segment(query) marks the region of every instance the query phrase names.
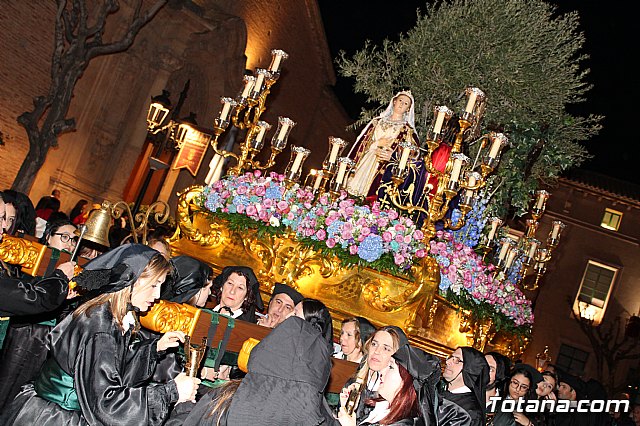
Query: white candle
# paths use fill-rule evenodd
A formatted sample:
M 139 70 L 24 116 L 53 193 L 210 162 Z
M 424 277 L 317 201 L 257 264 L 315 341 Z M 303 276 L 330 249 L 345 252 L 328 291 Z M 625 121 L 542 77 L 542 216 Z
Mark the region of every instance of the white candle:
M 510 268 L 513 263 L 517 254 L 517 251 L 515 250 L 510 250 L 507 256 L 506 264 L 506 268 Z
M 314 192 L 318 190 L 321 184 L 323 178 L 323 174 L 322 172 L 318 172 L 316 175 L 315 181 L 313 186 L 313 190 Z
M 546 195 L 547 195 L 546 191 L 539 191 L 538 193 L 538 197 L 535 208 L 538 209 L 542 209 L 546 199 Z
M 278 132 L 277 140 L 284 140 L 287 133 L 287 131 L 289 127 L 289 125 L 285 123 L 283 123 L 281 129 L 279 133 Z
M 260 129 L 255 139 L 257 143 L 262 142 L 267 130 L 267 126 L 260 126 L 259 125 Z
M 493 238 L 497 229 L 498 223 L 494 221 L 494 222 L 491 223 L 491 228 L 488 235 L 488 241 L 491 241 Z
M 303 152 L 298 152 L 294 160 L 290 173 L 293 174 L 297 173 L 298 169 L 299 169 L 303 159 L 305 153 Z
M 408 161 L 409 156 L 411 152 L 411 148 L 409 147 L 403 147 L 403 149 L 398 167 L 401 172 L 405 169 Z
M 345 161 L 341 161 L 339 165 L 338 172 L 337 174 L 335 183 L 338 184 L 342 184 L 346 170 L 347 166 L 347 162 Z
M 263 83 L 265 76 L 265 74 L 263 73 L 259 73 L 254 85 L 253 90 L 255 92 L 261 92 Z
M 551 237 L 553 238 L 551 239 L 555 239 L 557 238 L 561 228 L 562 224 L 561 222 L 557 221 L 556 220 L 553 224 L 552 233 Z
M 242 98 L 246 98 L 249 94 L 254 85 L 256 80 L 255 77 L 254 77 L 249 76 L 245 77 L 245 85 L 241 95 Z
M 224 101 L 222 110 L 220 114 L 220 120 L 223 121 L 227 121 L 231 107 L 231 105 L 229 102 L 225 102 Z
M 498 258 L 501 260 L 503 260 L 507 254 L 510 248 L 510 243 L 509 245 L 508 241 L 503 241 L 505 242 L 502 242 L 501 250 L 500 250 Z
M 281 55 L 276 55 L 278 54 L 274 55 L 273 60 L 269 69 L 269 71 L 276 72 L 278 72 L 280 63 L 281 63 L 282 57 Z
M 470 91 L 470 92 L 468 101 L 466 105 L 465 110 L 467 113 L 473 113 L 473 112 L 475 105 L 477 96 L 476 92 L 474 90 Z
M 530 258 L 533 258 L 537 249 L 538 245 L 538 241 L 534 239 L 535 240 L 531 240 L 531 241 L 528 254 L 527 256 Z
M 497 138 L 493 138 L 492 143 L 489 154 L 489 157 L 495 159 L 497 156 L 500 150 L 502 144 L 501 139 L 496 137 Z
M 475 173 L 470 173 L 468 176 L 468 186 L 471 187 L 475 186 L 477 182 L 476 176 Z
M 440 110 L 438 113 L 434 127 L 433 132 L 437 134 L 440 134 L 444 120 L 446 114 L 444 110 Z
M 453 182 L 458 182 L 459 177 L 462 166 L 462 159 L 458 158 L 457 158 L 455 159 L 454 160 L 453 169 L 451 175 L 450 181 Z
M 338 143 L 333 143 L 332 146 L 329 159 L 329 163 L 334 164 L 338 155 L 338 152 L 340 148 L 340 144 Z

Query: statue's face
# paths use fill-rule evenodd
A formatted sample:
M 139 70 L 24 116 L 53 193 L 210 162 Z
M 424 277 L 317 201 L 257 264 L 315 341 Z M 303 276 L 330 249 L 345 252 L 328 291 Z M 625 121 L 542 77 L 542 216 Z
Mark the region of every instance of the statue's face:
M 394 99 L 393 104 L 394 112 L 402 114 L 406 113 L 411 107 L 412 102 L 410 97 L 406 95 L 399 95 Z

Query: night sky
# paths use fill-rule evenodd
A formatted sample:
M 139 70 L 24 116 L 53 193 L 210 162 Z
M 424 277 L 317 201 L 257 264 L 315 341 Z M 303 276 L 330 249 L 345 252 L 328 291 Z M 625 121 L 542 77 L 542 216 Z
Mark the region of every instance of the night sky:
M 590 56 L 586 63 L 591 70 L 588 80 L 594 87 L 588 94 L 588 100 L 585 104 L 570 107 L 569 111 L 575 115 L 586 115 L 590 113 L 605 116 L 601 133 L 584 145 L 594 158 L 584 163 L 581 168 L 597 172 L 640 185 L 638 166 L 632 159 L 640 142 L 634 124 L 640 121 L 632 116 L 634 103 L 640 105 L 638 86 L 638 71 L 630 64 L 637 52 L 637 47 L 632 44 L 637 37 L 632 30 L 638 25 L 633 22 L 635 11 L 624 6 L 626 2 L 587 0 L 556 0 L 550 2 L 556 4 L 561 12 L 575 10 L 579 11 L 581 27 L 586 36 L 585 53 Z M 378 45 L 386 38 L 397 39 L 400 32 L 406 32 L 416 24 L 416 9 L 425 7 L 425 0 L 401 0 L 396 2 L 375 0 L 320 0 L 319 4 L 332 57 L 336 58 L 340 49 L 351 55 L 362 48 L 367 39 Z M 353 94 L 353 80 L 339 77 L 334 91 L 354 121 L 365 103 L 363 94 Z

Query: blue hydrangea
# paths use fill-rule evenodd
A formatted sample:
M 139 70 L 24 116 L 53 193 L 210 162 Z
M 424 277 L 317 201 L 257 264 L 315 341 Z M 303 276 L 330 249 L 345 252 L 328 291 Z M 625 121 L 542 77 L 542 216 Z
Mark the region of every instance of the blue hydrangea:
M 232 200 L 233 205 L 237 206 L 239 205 L 248 206 L 250 203 L 250 201 L 248 197 L 244 195 L 237 195 L 233 197 L 233 202 Z
M 383 242 L 382 238 L 378 235 L 369 234 L 360 244 L 358 250 L 358 256 L 362 259 L 368 262 L 372 262 L 378 259 L 383 253 Z
M 340 233 L 340 229 L 344 222 L 336 220 L 332 223 L 326 229 L 327 234 L 327 238 L 335 238 L 336 233 Z
M 270 185 L 270 186 L 266 188 L 265 194 L 265 198 L 277 200 L 280 200 L 282 197 L 281 188 L 277 186 L 273 185 Z

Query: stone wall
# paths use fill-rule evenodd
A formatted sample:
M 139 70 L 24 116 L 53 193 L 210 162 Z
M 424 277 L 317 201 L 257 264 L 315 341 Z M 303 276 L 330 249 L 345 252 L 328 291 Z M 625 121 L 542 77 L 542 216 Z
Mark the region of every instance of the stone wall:
M 256 0 L 246 2 L 202 0 L 178 10 L 166 6 L 139 35 L 133 47 L 124 53 L 98 58 L 92 62 L 76 87 L 68 117 L 76 118 L 77 130 L 59 137 L 59 148 L 52 149 L 29 194 L 34 202 L 55 188 L 62 191 L 62 211 L 68 211 L 82 197 L 96 202 L 121 199 L 146 141 L 145 117 L 150 98 L 167 88 L 171 91 L 174 104 L 186 80 L 190 79 L 191 87 L 180 116 L 195 112 L 201 125 L 210 127 L 220 108 L 220 96 L 235 96 L 241 87 L 243 70 L 269 66 L 271 48 L 280 48 L 288 52 L 291 58 L 285 62 L 283 74 L 269 98 L 264 119 L 275 124 L 279 115 L 288 116 L 298 123 L 291 134 L 290 143 L 309 147 L 313 150 L 306 166 L 319 166 L 326 153 L 327 137 L 333 135 L 353 140 L 353 136 L 344 129 L 351 122 L 330 89 L 335 79 L 316 1 Z M 51 2 L 25 2 L 14 0 L 3 3 L 3 12 L 0 16 L 0 44 L 5 49 L 0 64 L 0 130 L 4 136 L 5 146 L 0 146 L 0 188 L 10 187 L 28 148 L 26 134 L 15 118 L 31 107 L 31 98 L 47 92 L 55 10 Z M 175 174 L 172 185 L 163 192 L 169 194 L 195 183 L 202 183 L 211 154 L 210 149 L 195 179 L 185 170 Z M 122 10 L 114 19 L 112 28 L 122 27 L 128 2 L 121 2 Z M 280 157 L 282 170 L 289 156 L 288 149 Z M 139 167 L 147 169 L 144 160 Z

